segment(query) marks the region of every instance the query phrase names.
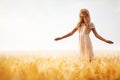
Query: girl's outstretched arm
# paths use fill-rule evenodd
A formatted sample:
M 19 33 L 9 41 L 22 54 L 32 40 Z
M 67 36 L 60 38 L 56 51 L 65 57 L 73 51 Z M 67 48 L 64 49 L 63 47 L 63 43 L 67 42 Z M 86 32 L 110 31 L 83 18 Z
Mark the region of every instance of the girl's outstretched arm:
M 75 27 L 72 31 L 65 35 L 64 36 L 55 38 L 55 41 L 60 40 L 64 38 L 68 37 L 72 35 L 77 31 L 77 27 Z
M 100 36 L 97 32 L 95 28 L 92 28 L 92 31 L 97 38 L 107 43 L 112 44 L 114 43 L 110 40 L 107 40 Z

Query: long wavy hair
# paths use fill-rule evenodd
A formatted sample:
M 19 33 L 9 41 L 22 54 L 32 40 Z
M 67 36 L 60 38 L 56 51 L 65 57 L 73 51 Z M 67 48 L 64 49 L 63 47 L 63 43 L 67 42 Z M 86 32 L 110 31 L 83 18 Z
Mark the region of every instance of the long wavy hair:
M 78 24 L 78 25 L 80 28 L 82 24 L 84 24 L 88 27 L 89 27 L 91 19 L 90 18 L 90 14 L 88 10 L 86 9 L 81 9 L 79 14 L 80 20 Z M 84 21 L 83 17 L 87 17 L 88 18 L 88 22 L 87 23 L 85 22 Z

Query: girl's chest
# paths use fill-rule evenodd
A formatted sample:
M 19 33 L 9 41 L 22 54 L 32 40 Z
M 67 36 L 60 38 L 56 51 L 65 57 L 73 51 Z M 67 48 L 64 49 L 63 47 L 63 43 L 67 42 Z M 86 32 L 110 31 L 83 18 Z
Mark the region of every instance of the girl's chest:
M 90 28 L 85 26 L 81 26 L 79 29 L 79 33 L 84 34 L 89 34 L 91 30 Z

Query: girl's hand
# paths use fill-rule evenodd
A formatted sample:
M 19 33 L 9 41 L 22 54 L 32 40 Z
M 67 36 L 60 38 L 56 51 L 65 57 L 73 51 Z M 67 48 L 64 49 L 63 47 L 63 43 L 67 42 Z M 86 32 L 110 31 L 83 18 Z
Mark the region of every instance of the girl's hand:
M 107 43 L 112 44 L 113 44 L 113 42 L 109 40 L 107 40 Z
M 59 37 L 54 39 L 56 40 L 55 41 L 61 40 L 63 38 Z

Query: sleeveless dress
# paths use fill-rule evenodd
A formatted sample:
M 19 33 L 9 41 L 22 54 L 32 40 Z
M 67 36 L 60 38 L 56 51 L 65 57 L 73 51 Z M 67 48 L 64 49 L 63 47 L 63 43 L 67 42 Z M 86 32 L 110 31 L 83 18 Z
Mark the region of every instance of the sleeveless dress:
M 94 58 L 93 49 L 90 37 L 89 38 L 90 31 L 91 33 L 92 28 L 95 28 L 93 23 L 90 23 L 90 26 L 88 27 L 84 24 L 80 25 L 82 26 L 78 28 L 79 34 L 79 39 L 80 53 L 80 58 L 83 59 L 89 59 L 90 60 Z

